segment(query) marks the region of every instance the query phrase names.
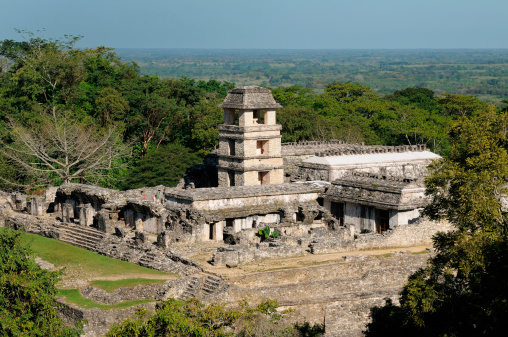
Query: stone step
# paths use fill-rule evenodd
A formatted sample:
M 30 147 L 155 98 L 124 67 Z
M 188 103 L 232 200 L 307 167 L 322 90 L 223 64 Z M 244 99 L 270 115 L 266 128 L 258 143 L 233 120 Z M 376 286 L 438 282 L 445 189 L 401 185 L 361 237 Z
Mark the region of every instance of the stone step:
M 213 280 L 206 278 L 204 280 L 205 283 L 210 284 L 219 284 L 222 282 L 218 280 Z
M 216 290 L 219 286 L 220 285 L 211 285 L 206 283 L 201 287 L 204 289 Z
M 92 247 L 89 245 L 76 241 L 72 239 L 64 239 L 66 238 L 59 240 L 61 241 L 72 245 L 75 246 L 89 250 L 93 250 L 94 247 Z
M 70 232 L 94 239 L 101 240 L 106 236 L 102 233 L 96 230 L 83 227 L 79 227 L 71 225 L 72 226 L 62 225 L 58 225 L 57 227 L 63 232 Z
M 90 244 L 95 246 L 99 240 L 90 238 L 85 236 L 82 236 L 78 234 L 71 232 L 64 232 L 62 233 L 64 238 L 70 238 L 75 240 L 79 242 L 82 242 Z

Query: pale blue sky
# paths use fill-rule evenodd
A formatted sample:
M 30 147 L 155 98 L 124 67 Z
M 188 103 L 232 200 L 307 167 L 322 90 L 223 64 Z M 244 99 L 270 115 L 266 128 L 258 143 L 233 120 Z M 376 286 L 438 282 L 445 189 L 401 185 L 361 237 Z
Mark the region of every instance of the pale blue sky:
M 45 29 L 44 38 L 58 38 L 66 34 L 85 36 L 79 46 L 94 47 L 100 45 L 117 48 L 265 48 L 274 49 L 352 49 L 457 48 L 508 48 L 508 0 L 259 0 L 253 1 L 231 0 L 68 0 L 1 0 L 0 10 L 0 39 L 21 39 L 13 28 L 35 31 Z

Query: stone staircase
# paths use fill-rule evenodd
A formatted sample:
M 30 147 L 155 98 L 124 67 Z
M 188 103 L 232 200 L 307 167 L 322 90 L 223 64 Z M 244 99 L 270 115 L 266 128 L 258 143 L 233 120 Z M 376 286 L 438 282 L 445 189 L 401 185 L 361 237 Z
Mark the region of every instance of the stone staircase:
M 104 238 L 105 234 L 97 230 L 90 227 L 79 226 L 74 224 L 66 223 L 59 223 L 55 225 L 58 229 L 60 234 L 59 240 L 81 248 L 83 248 L 94 252 L 98 242 L 99 242 Z
M 144 267 L 160 270 L 165 272 L 172 273 L 180 275 L 185 276 L 195 275 L 199 270 L 193 267 L 173 260 L 167 256 L 162 252 L 157 250 L 153 250 L 145 253 L 138 251 L 137 252 L 142 255 L 136 263 Z M 135 250 L 131 250 L 131 252 L 135 252 Z
M 180 299 L 185 300 L 190 298 L 194 298 L 203 299 L 216 293 L 225 283 L 225 282 L 220 276 L 205 272 L 201 273 L 201 275 L 195 276 L 191 278 L 191 280 L 183 294 L 181 295 Z

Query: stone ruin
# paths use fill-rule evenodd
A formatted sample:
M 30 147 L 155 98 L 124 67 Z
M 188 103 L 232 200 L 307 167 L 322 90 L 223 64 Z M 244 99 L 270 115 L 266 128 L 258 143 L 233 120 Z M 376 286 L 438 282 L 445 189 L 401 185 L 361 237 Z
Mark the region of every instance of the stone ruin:
M 252 86 L 232 89 L 221 106 L 224 110 L 224 124 L 219 125 L 219 150 L 205 164 L 208 175 L 217 171 L 217 180 L 207 182 L 209 186 L 216 182 L 220 186 L 199 188 L 204 182 L 195 182 L 186 175 L 176 189 L 160 186 L 124 191 L 119 191 L 79 184 L 68 184 L 47 191 L 46 205 L 36 196 L 27 202 L 25 196 L 12 195 L 10 207 L 18 211 L 24 209 L 36 217 L 50 212 L 63 223 L 97 230 L 105 234 L 132 238 L 135 242 L 150 243 L 163 250 L 169 250 L 172 246 L 206 243 L 220 244 L 212 263 L 237 265 L 250 261 L 280 256 L 297 255 L 310 251 L 316 253 L 321 242 L 339 242 L 334 247 L 357 249 L 354 243 L 366 234 L 399 237 L 390 244 L 403 246 L 409 243 L 394 233 L 404 228 L 405 232 L 419 232 L 420 211 L 429 201 L 424 195 L 423 179 L 429 162 L 440 157 L 427 150 L 424 145 L 404 146 L 367 146 L 363 144 L 349 144 L 335 140 L 326 142 L 314 141 L 280 144 L 280 125 L 276 124 L 276 110 L 282 107 L 273 100 L 270 90 Z M 268 240 L 259 236 L 258 231 L 268 227 L 272 235 Z M 189 173 L 196 175 L 204 166 L 199 167 Z M 422 242 L 428 242 L 430 237 L 422 238 Z
M 13 228 L 25 227 L 28 231 L 54 238 L 109 256 L 149 267 L 182 275 L 191 275 L 202 272 L 205 268 L 188 257 L 210 248 L 215 251 L 210 265 L 233 267 L 260 260 L 317 254 L 430 244 L 432 235 L 438 231 L 449 229 L 446 225 L 428 221 L 420 217 L 420 212 L 429 202 L 424 193 L 423 179 L 430 161 L 440 158 L 422 146 L 368 146 L 364 144 L 346 144 L 340 141 L 319 142 L 315 141 L 280 144 L 280 125 L 276 124 L 276 109 L 280 108 L 267 88 L 241 87 L 231 91 L 223 104 L 225 124 L 219 125 L 219 149 L 208 157 L 205 164 L 190 169 L 175 189 L 162 186 L 120 191 L 80 184 L 67 184 L 47 190 L 45 198 L 26 196 L 19 194 L 1 196 L 6 209 L 15 210 L 15 216 L 0 211 L 0 221 Z M 269 237 L 259 236 L 259 231 L 269 227 Z M 36 217 L 36 222 L 26 217 Z

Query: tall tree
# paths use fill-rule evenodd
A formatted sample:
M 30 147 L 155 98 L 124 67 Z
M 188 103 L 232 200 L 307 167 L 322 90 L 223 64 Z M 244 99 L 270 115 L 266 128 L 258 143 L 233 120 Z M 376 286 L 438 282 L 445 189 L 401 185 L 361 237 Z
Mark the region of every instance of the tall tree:
M 93 123 L 87 124 L 78 120 L 66 111 L 62 112 L 55 109 L 50 113 L 40 113 L 37 123 L 33 122 L 26 126 L 11 120 L 10 127 L 9 142 L 4 141 L 0 150 L 4 157 L 11 161 L 18 170 L 27 176 L 37 178 L 30 181 L 35 185 L 48 185 L 60 182 L 70 182 L 74 180 L 86 181 L 92 183 L 97 183 L 108 179 L 110 171 L 121 167 L 121 159 L 127 154 L 127 149 L 113 127 L 108 130 L 101 130 Z
M 430 168 L 431 174 L 427 181 L 427 193 L 433 197 L 433 204 L 426 209 L 426 214 L 435 219 L 448 219 L 457 230 L 447 233 L 440 233 L 433 238 L 437 254 L 429 260 L 429 265 L 411 276 L 401 293 L 399 306 L 388 301 L 384 307 L 371 309 L 373 321 L 367 327 L 366 336 L 497 336 L 504 335 L 508 326 L 508 271 L 508 225 L 507 208 L 502 206 L 506 194 L 506 180 L 508 176 L 508 160 L 506 132 L 506 113 L 487 111 L 478 112 L 478 117 L 461 117 L 451 133 L 452 146 L 449 157 L 437 162 Z
M 126 109 L 125 101 L 115 92 L 110 90 L 109 96 L 114 96 L 115 106 L 104 91 L 98 101 L 98 105 L 103 107 L 104 122 L 102 127 L 85 114 L 80 104 L 86 72 L 84 61 L 89 57 L 95 55 L 95 51 L 84 51 L 73 48 L 79 38 L 69 36 L 65 41 L 39 39 L 32 36 L 27 42 L 15 43 L 11 41 L 2 41 L 0 51 L 5 55 L 10 57 L 14 63 L 12 68 L 1 78 L 7 80 L 9 85 L 4 87 L 1 102 L 7 112 L 3 117 L 8 132 L 2 134 L 0 153 L 14 165 L 19 176 L 24 176 L 28 185 L 53 184 L 71 181 L 77 179 L 91 183 L 104 182 L 112 177 L 111 172 L 120 168 L 126 153 L 126 146 L 122 144 L 116 125 L 109 123 L 116 115 L 112 115 Z

